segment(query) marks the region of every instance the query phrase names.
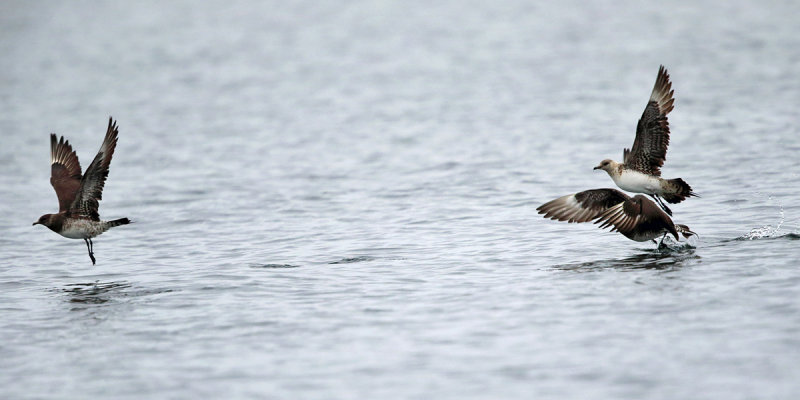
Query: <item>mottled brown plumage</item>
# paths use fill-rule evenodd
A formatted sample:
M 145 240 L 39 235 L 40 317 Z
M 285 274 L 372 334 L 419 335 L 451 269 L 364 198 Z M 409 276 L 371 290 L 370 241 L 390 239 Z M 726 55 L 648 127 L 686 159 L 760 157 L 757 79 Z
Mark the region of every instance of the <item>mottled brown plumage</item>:
M 565 196 L 559 198 L 544 204 L 536 209 L 547 218 L 574 223 L 588 222 L 598 217 L 609 208 L 630 198 L 620 191 L 613 189 L 593 189 Z
M 82 175 L 81 168 L 78 158 L 68 141 L 65 140 L 63 135 L 59 141 L 55 134 L 51 134 L 51 175 L 50 182 L 55 191 L 59 201 L 59 212 L 68 211 L 75 198 L 77 193 L 80 188 Z
M 91 239 L 113 227 L 130 223 L 128 217 L 110 221 L 101 221 L 98 214 L 99 202 L 102 198 L 103 187 L 109 172 L 109 166 L 117 142 L 118 130 L 114 120 L 110 117 L 106 134 L 100 149 L 83 175 L 78 158 L 68 141 L 62 136 L 59 140 L 55 134 L 51 134 L 51 183 L 56 193 L 59 203 L 59 212 L 55 214 L 44 214 L 34 224 L 41 224 L 67 238 L 82 239 L 86 242 L 90 257 L 94 265 L 93 246 Z
M 77 216 L 88 217 L 95 221 L 99 221 L 98 209 L 99 205 L 99 200 L 102 200 L 102 193 L 109 171 L 109 166 L 116 146 L 118 134 L 118 130 L 115 122 L 110 118 L 109 123 L 105 137 L 100 149 L 81 179 L 80 188 L 76 194 L 73 202 L 70 208 L 70 214 Z
M 687 238 L 694 234 L 684 225 L 675 225 L 669 216 L 650 200 L 641 195 L 630 197 L 624 193 L 615 189 L 593 189 L 561 197 L 546 203 L 536 209 L 547 218 L 562 221 L 581 223 L 593 221 L 600 224 L 601 228 L 613 227 L 611 231 L 617 231 L 634 241 L 644 241 L 651 240 L 663 235 L 671 234 L 678 240 L 678 233 L 682 233 Z
M 680 178 L 672 179 L 661 179 L 661 168 L 664 164 L 670 140 L 670 131 L 667 115 L 674 107 L 673 92 L 668 72 L 662 64 L 659 69 L 656 81 L 647 105 L 638 123 L 635 139 L 632 148 L 623 150 L 623 163 L 618 163 L 609 159 L 602 160 L 599 165 L 594 168 L 606 171 L 618 187 L 628 191 L 651 195 L 668 214 L 672 215 L 671 210 L 662 202 L 661 197 L 669 203 L 678 203 L 689 197 L 696 196 L 691 187 Z
M 642 195 L 638 194 L 608 209 L 600 215 L 594 223 L 600 223 L 601 230 L 613 225 L 612 232 L 617 231 L 629 238 L 636 241 L 643 241 L 652 239 L 666 232 L 673 235 L 679 241 L 678 234 L 670 217 L 659 207 L 653 202 Z
M 668 73 L 662 64 L 659 69 L 656 82 L 652 91 L 650 99 L 637 125 L 636 137 L 631 149 L 624 149 L 623 156 L 623 162 L 627 167 L 648 175 L 661 176 L 660 168 L 665 162 L 667 149 L 669 145 L 670 133 L 667 114 L 674 109 L 673 89 L 672 91 Z

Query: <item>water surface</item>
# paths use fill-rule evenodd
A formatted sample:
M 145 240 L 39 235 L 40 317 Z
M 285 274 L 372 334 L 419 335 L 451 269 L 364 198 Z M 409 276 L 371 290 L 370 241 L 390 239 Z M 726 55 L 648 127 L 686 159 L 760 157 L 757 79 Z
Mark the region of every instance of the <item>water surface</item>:
M 794 2 L 575 3 L 485 2 L 229 2 L 4 3 L 0 17 L 0 199 L 0 398 L 435 398 L 794 399 L 800 390 L 800 251 L 800 160 L 800 77 L 800 7 Z M 673 206 L 676 221 L 700 233 L 700 240 L 665 251 L 596 228 L 541 219 L 534 208 L 560 195 L 614 184 L 604 173 L 591 170 L 602 158 L 619 158 L 632 139 L 660 63 L 670 68 L 677 103 L 669 119 L 673 133 L 664 176 L 685 178 L 702 197 Z M 120 136 L 100 210 L 105 219 L 128 217 L 136 222 L 95 239 L 96 266 L 92 268 L 84 245 L 30 224 L 58 204 L 48 181 L 48 133 L 66 134 L 86 167 L 99 147 L 109 114 L 119 120 Z

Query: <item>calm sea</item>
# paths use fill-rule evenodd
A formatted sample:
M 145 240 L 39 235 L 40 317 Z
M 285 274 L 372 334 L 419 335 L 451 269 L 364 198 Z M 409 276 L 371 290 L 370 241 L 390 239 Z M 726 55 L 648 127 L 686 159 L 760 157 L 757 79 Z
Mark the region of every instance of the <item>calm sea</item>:
M 379 1 L 48 2 L 6 1 L 0 5 L 0 395 L 4 399 L 68 398 L 481 399 L 794 399 L 800 397 L 800 27 L 797 1 L 684 2 Z M 676 222 L 689 225 L 701 238 L 664 252 L 595 227 L 544 220 L 534 208 L 565 193 L 614 185 L 605 173 L 591 170 L 603 158 L 619 159 L 630 144 L 660 64 L 670 68 L 676 100 L 665 177 L 686 179 L 701 196 L 673 206 Z M 49 180 L 49 132 L 67 136 L 85 168 L 100 146 L 109 114 L 119 121 L 120 137 L 99 212 L 106 219 L 129 217 L 136 223 L 109 231 L 93 241 L 98 263 L 93 268 L 81 241 L 69 240 L 31 223 L 58 208 Z

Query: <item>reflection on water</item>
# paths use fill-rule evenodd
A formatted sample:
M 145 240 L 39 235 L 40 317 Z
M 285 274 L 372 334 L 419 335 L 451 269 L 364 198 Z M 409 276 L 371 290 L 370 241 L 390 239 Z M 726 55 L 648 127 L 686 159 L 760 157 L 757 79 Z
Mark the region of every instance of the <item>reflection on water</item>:
M 69 295 L 69 301 L 73 303 L 96 304 L 102 304 L 119 297 L 127 296 L 125 290 L 133 286 L 128 282 L 124 281 L 112 282 L 102 282 L 96 281 L 89 283 L 85 283 L 69 284 L 63 291 Z
M 657 3 L 576 7 L 565 2 L 336 2 L 183 2 L 15 2 L 0 13 L 0 137 L 0 212 L 0 371 L 0 398 L 99 398 L 228 397 L 232 397 L 319 398 L 693 398 L 791 398 L 787 382 L 800 382 L 796 353 L 800 311 L 800 269 L 795 268 L 800 208 L 797 62 L 800 58 L 799 2 L 736 2 L 735 7 L 683 0 L 668 9 Z M 534 208 L 557 195 L 614 184 L 590 168 L 630 144 L 659 63 L 670 68 L 677 100 L 665 177 L 683 177 L 705 195 L 672 209 L 703 238 L 662 250 L 587 226 L 566 226 L 543 219 Z M 30 220 L 55 207 L 47 163 L 49 132 L 68 136 L 85 168 L 97 150 L 109 114 L 120 120 L 120 137 L 100 211 L 105 218 L 134 217 L 139 224 L 98 238 L 102 262 L 92 268 L 82 245 L 30 227 Z M 770 240 L 732 241 L 756 227 L 749 237 Z
M 250 268 L 261 269 L 287 269 L 296 268 L 300 267 L 298 265 L 284 264 L 252 264 L 251 263 Z
M 701 258 L 699 255 L 695 254 L 695 248 L 687 245 L 683 247 L 678 247 L 659 250 L 653 250 L 637 254 L 629 257 L 585 262 L 552 266 L 556 269 L 571 270 L 593 270 L 609 268 L 614 268 L 626 270 L 654 269 L 659 270 L 679 268 L 688 262 L 695 262 Z
M 360 256 L 358 257 L 354 257 L 344 258 L 340 260 L 329 262 L 329 264 L 347 264 L 352 263 L 365 262 L 374 260 L 374 258 L 373 257 L 365 256 Z
M 126 281 L 117 281 L 105 282 L 96 281 L 88 283 L 67 284 L 65 288 L 59 290 L 68 295 L 68 302 L 90 305 L 94 305 L 107 303 L 125 298 L 138 297 L 156 294 L 172 292 L 174 290 L 165 288 L 153 289 L 133 289 L 133 284 Z

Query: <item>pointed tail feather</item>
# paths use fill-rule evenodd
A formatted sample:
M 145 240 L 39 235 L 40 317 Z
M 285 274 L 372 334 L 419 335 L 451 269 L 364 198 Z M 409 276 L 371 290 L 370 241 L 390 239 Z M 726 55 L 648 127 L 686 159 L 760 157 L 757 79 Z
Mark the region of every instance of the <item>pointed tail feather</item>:
M 675 224 L 675 230 L 681 234 L 687 239 L 692 236 L 697 236 L 696 232 L 691 231 L 688 226 L 680 224 Z
M 691 187 L 684 181 L 680 177 L 675 179 L 671 179 L 666 181 L 668 185 L 669 192 L 666 191 L 660 195 L 669 203 L 675 204 L 684 200 L 688 197 L 700 197 L 693 192 Z
M 109 228 L 128 224 L 132 222 L 127 218 L 121 218 L 116 220 L 108 221 L 106 222 L 108 227 Z

